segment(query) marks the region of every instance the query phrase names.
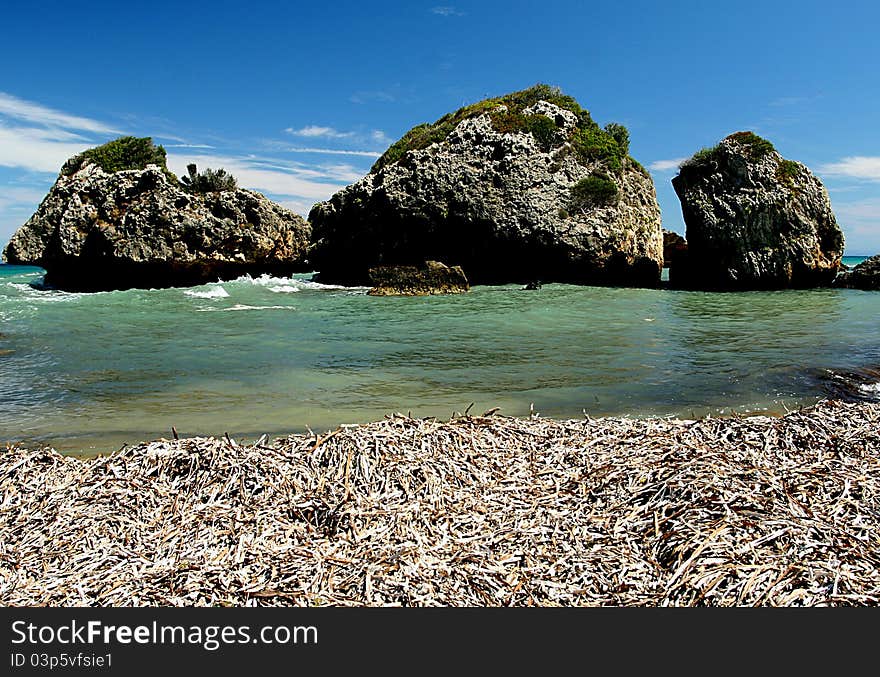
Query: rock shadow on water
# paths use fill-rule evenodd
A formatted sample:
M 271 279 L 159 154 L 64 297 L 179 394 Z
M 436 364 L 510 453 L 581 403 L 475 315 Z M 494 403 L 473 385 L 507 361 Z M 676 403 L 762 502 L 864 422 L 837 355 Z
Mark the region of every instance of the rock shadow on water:
M 871 366 L 851 369 L 836 369 L 828 368 L 811 370 L 809 375 L 829 398 L 852 402 L 880 402 L 880 366 Z

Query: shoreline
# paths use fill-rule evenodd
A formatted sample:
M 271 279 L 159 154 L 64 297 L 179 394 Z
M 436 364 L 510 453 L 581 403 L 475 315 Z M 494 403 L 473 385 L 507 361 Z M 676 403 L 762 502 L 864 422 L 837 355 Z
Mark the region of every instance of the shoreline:
M 788 407 L 783 400 L 775 408 L 765 407 L 750 408 L 746 405 L 740 408 L 732 406 L 721 408 L 692 407 L 690 412 L 657 413 L 652 411 L 638 412 L 591 413 L 584 408 L 580 417 L 561 416 L 532 409 L 532 413 L 504 413 L 511 408 L 498 406 L 490 408 L 481 415 L 474 413 L 473 404 L 462 410 L 452 410 L 448 416 L 413 411 L 389 410 L 372 418 L 350 419 L 346 422 L 318 426 L 304 425 L 284 430 L 255 429 L 251 430 L 232 430 L 216 433 L 185 432 L 172 425 L 165 434 L 146 431 L 123 435 L 114 431 L 112 437 L 127 437 L 136 441 L 72 448 L 49 439 L 0 439 L 0 452 L 4 447 L 32 451 L 50 450 L 62 456 L 85 461 L 111 456 L 130 448 L 142 448 L 154 443 L 193 440 L 230 440 L 235 446 L 250 447 L 262 440 L 275 440 L 304 436 L 316 439 L 342 429 L 363 428 L 389 419 L 402 418 L 438 423 L 450 423 L 462 419 L 479 419 L 492 417 L 498 420 L 538 420 L 563 423 L 593 420 L 673 421 L 683 423 L 692 423 L 704 420 L 748 419 L 757 417 L 782 418 L 790 414 L 808 410 L 829 399 L 846 403 L 862 403 L 866 401 L 852 398 L 815 395 L 802 404 L 794 400 Z M 67 437 L 63 440 L 84 437 L 91 439 L 96 433 L 81 430 L 74 438 Z
M 49 450 L 8 447 L 0 456 L 0 603 L 5 605 L 200 606 L 229 605 L 327 605 L 506 606 L 877 605 L 880 596 L 880 404 L 827 401 L 783 416 L 709 417 L 695 420 L 610 418 L 558 419 L 471 416 L 442 421 L 393 415 L 369 424 L 344 426 L 323 435 L 294 435 L 243 446 L 230 439 L 194 438 L 141 443 L 107 456 L 81 459 Z

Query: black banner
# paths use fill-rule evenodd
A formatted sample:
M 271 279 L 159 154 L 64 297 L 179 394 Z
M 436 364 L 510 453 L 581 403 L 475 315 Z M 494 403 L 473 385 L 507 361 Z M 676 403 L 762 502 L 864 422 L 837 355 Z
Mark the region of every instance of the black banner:
M 0 674 L 151 674 L 228 673 L 287 674 L 313 669 L 332 675 L 346 669 L 396 675 L 449 669 L 470 674 L 478 670 L 551 673 L 564 671 L 628 673 L 643 670 L 693 673 L 697 668 L 743 666 L 759 660 L 762 672 L 776 663 L 788 673 L 796 665 L 815 667 L 825 659 L 838 670 L 849 663 L 855 668 L 862 651 L 866 659 L 873 646 L 873 617 L 855 610 L 507 609 L 425 609 L 135 608 L 0 608 L 5 650 Z

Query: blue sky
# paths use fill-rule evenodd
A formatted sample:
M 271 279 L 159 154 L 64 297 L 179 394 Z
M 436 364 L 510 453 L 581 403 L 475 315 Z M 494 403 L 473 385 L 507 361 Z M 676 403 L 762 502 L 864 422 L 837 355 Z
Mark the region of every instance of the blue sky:
M 412 126 L 474 101 L 546 81 L 576 97 L 601 125 L 615 120 L 630 127 L 632 154 L 652 171 L 666 227 L 684 233 L 679 203 L 670 185 L 679 160 L 735 131 L 750 129 L 770 139 L 785 156 L 805 163 L 826 182 L 851 255 L 880 253 L 880 50 L 877 45 L 880 5 L 870 2 L 649 2 L 591 3 L 569 0 L 485 2 L 254 2 L 187 2 L 54 2 L 6 4 L 0 36 L 0 245 L 32 214 L 69 155 L 122 134 L 152 137 L 168 149 L 171 168 L 181 174 L 190 160 L 202 167 L 224 167 L 238 177 L 240 185 L 258 190 L 301 213 L 367 172 L 375 157 Z

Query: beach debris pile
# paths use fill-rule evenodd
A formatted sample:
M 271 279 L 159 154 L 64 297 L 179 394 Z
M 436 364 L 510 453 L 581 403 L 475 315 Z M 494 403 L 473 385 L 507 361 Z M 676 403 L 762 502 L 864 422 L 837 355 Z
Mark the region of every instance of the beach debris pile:
M 4 605 L 419 605 L 436 606 L 610 605 L 679 606 L 708 605 L 877 605 L 880 598 L 880 404 L 827 401 L 784 417 L 707 418 L 699 420 L 607 418 L 558 421 L 537 417 L 461 416 L 446 422 L 393 415 L 375 423 L 242 445 L 227 437 L 152 441 L 89 460 L 66 457 L 48 449 L 10 447 L 0 453 L 0 602 Z

